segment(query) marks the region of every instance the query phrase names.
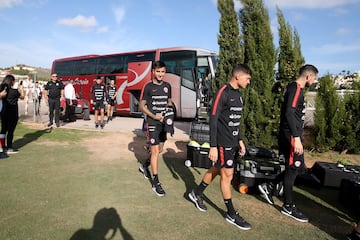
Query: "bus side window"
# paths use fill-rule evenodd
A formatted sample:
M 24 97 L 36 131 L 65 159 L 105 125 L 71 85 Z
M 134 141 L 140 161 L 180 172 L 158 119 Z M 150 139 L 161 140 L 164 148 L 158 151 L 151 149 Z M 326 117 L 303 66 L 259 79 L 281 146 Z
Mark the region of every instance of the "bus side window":
M 181 76 L 181 85 L 188 88 L 192 90 L 195 90 L 194 77 L 194 76 L 193 72 L 191 68 L 187 69 L 182 69 Z

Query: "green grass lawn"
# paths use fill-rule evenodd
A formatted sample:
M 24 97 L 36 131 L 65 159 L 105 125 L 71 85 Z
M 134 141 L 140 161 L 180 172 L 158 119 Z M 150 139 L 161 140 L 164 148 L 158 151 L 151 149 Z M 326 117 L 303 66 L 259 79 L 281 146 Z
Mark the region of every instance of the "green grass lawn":
M 208 211 L 204 213 L 197 210 L 186 194 L 199 182 L 205 170 L 185 167 L 183 158 L 171 151 L 165 152 L 159 162 L 160 179 L 167 194 L 163 197 L 158 197 L 152 192 L 150 183 L 138 171 L 139 152 L 129 155 L 129 150 L 121 143 L 114 142 L 112 146 L 98 146 L 107 157 L 106 161 L 94 156 L 82 142 L 86 139 L 95 139 L 106 137 L 112 133 L 101 133 L 61 129 L 46 130 L 30 129 L 19 123 L 16 133 L 14 145 L 20 148 L 19 153 L 0 160 L 0 240 L 48 240 L 111 239 L 114 228 L 116 232 L 112 239 L 259 239 L 342 239 L 351 230 L 354 220 L 337 200 L 338 194 L 337 189 L 296 188 L 295 199 L 299 206 L 310 218 L 310 223 L 300 223 L 285 216 L 280 213 L 281 199 L 275 198 L 276 206 L 270 206 L 258 195 L 243 194 L 233 191 L 233 201 L 240 214 L 254 226 L 250 231 L 242 231 L 224 221 L 225 207 L 219 189 L 219 178 L 215 179 L 205 192 Z M 120 152 L 125 154 L 113 154 L 111 149 L 118 147 Z

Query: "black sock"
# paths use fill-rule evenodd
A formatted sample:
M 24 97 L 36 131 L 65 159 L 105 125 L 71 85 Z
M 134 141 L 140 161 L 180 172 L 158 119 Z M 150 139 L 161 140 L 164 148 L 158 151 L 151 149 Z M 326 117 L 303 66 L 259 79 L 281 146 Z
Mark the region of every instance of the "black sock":
M 235 215 L 236 212 L 234 208 L 232 203 L 232 199 L 231 198 L 229 199 L 224 199 L 224 202 L 227 208 L 227 211 L 229 215 Z
M 208 184 L 203 181 L 198 185 L 198 187 L 194 189 L 195 194 L 200 195 L 202 195 L 204 191 L 208 185 Z
M 153 181 L 155 184 L 159 183 L 158 174 L 154 174 L 153 177 Z

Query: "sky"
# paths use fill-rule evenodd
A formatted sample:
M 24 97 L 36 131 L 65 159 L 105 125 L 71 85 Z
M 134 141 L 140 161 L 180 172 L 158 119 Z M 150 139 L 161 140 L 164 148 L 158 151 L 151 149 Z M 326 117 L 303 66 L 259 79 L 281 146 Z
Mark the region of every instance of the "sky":
M 168 47 L 183 46 L 199 47 L 219 52 L 218 40 L 220 15 L 217 8 L 216 0 L 106 0 L 100 1 L 74 0 L 0 0 L 0 68 L 10 67 L 20 63 L 36 67 L 50 68 L 53 60 L 59 58 L 91 54 L 106 54 Z M 287 22 L 299 33 L 303 55 L 307 63 L 317 66 L 321 75 L 329 73 L 337 74 L 344 70 L 352 72 L 360 71 L 360 0 L 262 0 L 269 12 L 275 47 L 278 47 L 278 25 L 275 6 L 278 6 L 282 11 Z M 239 1 L 235 0 L 235 7 L 237 12 L 242 8 Z

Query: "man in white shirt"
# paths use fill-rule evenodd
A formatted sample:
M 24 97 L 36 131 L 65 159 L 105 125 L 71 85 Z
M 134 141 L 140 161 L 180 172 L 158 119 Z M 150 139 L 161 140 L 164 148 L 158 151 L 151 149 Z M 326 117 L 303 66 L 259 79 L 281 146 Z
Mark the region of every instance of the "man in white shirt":
M 35 82 L 35 84 L 32 90 L 32 96 L 34 104 L 34 107 L 35 115 L 40 115 L 40 104 L 42 96 L 42 89 L 38 82 Z
M 76 102 L 76 98 L 75 89 L 73 85 L 73 80 L 69 80 L 69 81 L 65 87 L 64 90 L 64 94 L 66 102 L 66 106 L 64 122 L 73 122 L 77 120 L 73 117 L 74 113 Z
M 32 83 L 31 83 L 32 81 L 29 75 L 23 82 L 23 86 L 25 93 L 25 99 L 24 97 L 25 105 L 25 115 L 29 114 L 28 113 L 29 99 L 32 87 Z

